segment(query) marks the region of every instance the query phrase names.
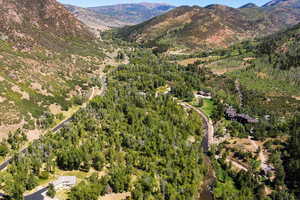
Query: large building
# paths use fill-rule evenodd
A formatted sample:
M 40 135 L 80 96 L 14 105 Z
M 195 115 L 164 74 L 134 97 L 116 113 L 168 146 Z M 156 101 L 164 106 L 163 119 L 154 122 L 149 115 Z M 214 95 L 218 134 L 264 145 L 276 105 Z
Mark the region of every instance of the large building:
M 231 107 L 230 107 L 225 110 L 225 114 L 228 119 L 237 121 L 243 123 L 257 123 L 260 122 L 256 119 L 246 114 L 241 114 L 237 113 L 236 109 L 235 109 Z

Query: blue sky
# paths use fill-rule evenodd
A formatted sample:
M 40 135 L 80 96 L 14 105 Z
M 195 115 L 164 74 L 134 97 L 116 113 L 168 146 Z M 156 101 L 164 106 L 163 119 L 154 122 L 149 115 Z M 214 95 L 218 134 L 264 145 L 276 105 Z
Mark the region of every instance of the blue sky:
M 255 3 L 258 5 L 262 5 L 270 1 L 271 0 L 57 0 L 60 2 L 66 4 L 71 4 L 84 7 L 99 6 L 105 5 L 109 5 L 123 3 L 128 3 L 149 2 L 163 2 L 178 6 L 181 5 L 196 5 L 205 6 L 211 4 L 222 4 L 234 7 L 238 7 L 250 2 Z

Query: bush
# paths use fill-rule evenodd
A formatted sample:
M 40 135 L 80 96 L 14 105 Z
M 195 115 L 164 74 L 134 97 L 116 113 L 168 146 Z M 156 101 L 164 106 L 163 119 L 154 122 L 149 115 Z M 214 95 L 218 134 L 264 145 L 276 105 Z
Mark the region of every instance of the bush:
M 4 156 L 3 157 L 7 155 L 5 154 L 7 154 L 9 149 L 8 148 L 6 144 L 0 144 L 0 156 Z
M 47 194 L 46 192 L 47 196 L 48 196 L 52 198 L 54 198 L 56 193 L 55 189 L 53 184 L 49 184 Z
M 40 179 L 44 179 L 45 180 L 49 178 L 49 172 L 45 171 L 42 171 L 39 176 Z

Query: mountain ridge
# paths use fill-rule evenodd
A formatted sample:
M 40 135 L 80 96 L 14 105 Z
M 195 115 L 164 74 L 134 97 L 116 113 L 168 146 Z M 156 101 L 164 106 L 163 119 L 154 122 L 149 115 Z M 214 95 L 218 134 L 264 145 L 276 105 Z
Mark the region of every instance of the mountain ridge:
M 268 7 L 275 6 L 281 4 L 285 2 L 289 2 L 291 0 L 270 0 L 272 1 L 268 2 L 261 7 L 267 8 L 265 7 Z
M 242 38 L 248 38 L 252 35 L 256 35 L 257 27 L 256 23 L 248 20 L 246 15 L 245 15 L 239 10 L 227 6 L 214 4 L 206 7 L 193 6 L 193 7 L 186 6 L 178 7 L 161 16 L 156 17 L 139 25 L 125 28 L 120 31 L 121 35 L 134 41 L 135 40 L 144 43 L 149 43 L 149 41 L 165 41 L 169 39 L 175 39 L 169 43 L 175 42 L 192 47 L 192 46 L 196 47 L 200 45 L 210 47 L 217 45 L 225 47 Z
M 136 3 L 118 4 L 105 6 L 89 7 L 85 8 L 72 5 L 64 5 L 74 16 L 93 30 L 97 34 L 98 30 L 103 31 L 107 30 L 111 28 L 115 28 L 133 25 L 143 22 L 161 14 L 162 14 L 176 7 L 165 3 L 156 3 L 142 2 L 140 3 Z
M 253 3 L 248 3 L 238 8 L 255 8 L 260 7 Z
M 79 20 L 83 23 L 85 24 L 93 30 L 98 30 L 102 31 L 107 30 L 111 28 L 120 27 L 127 25 L 132 25 L 132 24 L 124 22 L 121 21 L 115 18 L 110 16 L 97 13 L 87 8 L 78 7 L 78 6 L 69 5 L 65 4 L 64 6 Z
M 105 6 L 91 7 L 87 8 L 97 13 L 107 15 L 115 18 L 121 21 L 125 21 L 125 22 L 133 24 L 137 24 L 150 19 L 174 8 L 176 7 L 168 4 L 160 3 L 151 3 L 143 2 L 141 3 L 136 3 L 120 4 Z
M 254 4 L 247 4 L 238 9 L 227 6 L 218 4 L 212 4 L 205 7 L 193 6 L 184 6 L 178 7 L 160 16 L 156 17 L 138 25 L 130 27 L 126 27 L 119 31 L 119 35 L 125 39 L 152 46 L 164 46 L 164 48 L 168 46 L 178 46 L 182 45 L 189 48 L 204 49 L 215 47 L 226 47 L 238 41 L 249 39 L 270 34 L 296 24 L 300 22 L 300 11 L 297 7 L 299 0 L 277 0 L 276 3 L 270 3 L 263 7 L 259 7 Z

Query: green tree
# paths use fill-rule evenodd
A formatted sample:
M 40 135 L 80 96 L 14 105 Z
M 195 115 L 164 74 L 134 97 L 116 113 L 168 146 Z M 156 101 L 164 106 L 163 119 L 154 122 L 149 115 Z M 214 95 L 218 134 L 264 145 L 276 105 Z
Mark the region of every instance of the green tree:
M 7 154 L 9 150 L 8 146 L 4 143 L 1 143 L 0 146 L 0 156 L 4 157 L 5 155 L 6 157 L 6 153 Z
M 55 188 L 53 184 L 49 184 L 47 194 L 46 192 L 47 196 L 48 196 L 52 198 L 54 198 L 56 194 L 56 192 Z

